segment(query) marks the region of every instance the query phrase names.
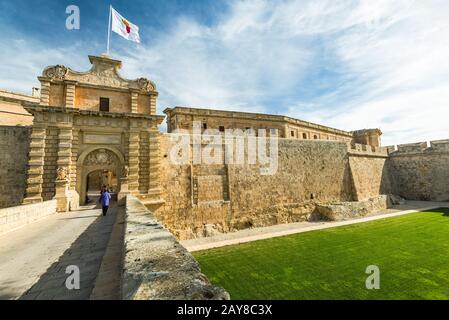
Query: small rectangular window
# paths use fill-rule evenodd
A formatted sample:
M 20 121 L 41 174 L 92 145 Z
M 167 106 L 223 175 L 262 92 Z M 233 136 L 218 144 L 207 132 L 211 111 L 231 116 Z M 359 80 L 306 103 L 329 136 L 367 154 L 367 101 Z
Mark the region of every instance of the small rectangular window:
M 220 132 L 224 132 L 225 131 L 225 127 L 223 126 L 219 126 L 219 130 Z
M 207 128 L 207 123 L 203 123 L 203 129 L 206 130 Z
M 294 137 L 295 136 L 294 131 L 291 131 L 291 136 Z
M 100 111 L 109 112 L 109 98 L 106 98 L 100 97 Z

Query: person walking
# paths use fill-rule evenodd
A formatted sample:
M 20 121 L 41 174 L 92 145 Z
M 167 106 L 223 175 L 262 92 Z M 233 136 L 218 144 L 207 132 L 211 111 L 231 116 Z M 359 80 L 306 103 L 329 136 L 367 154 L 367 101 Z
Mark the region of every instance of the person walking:
M 100 202 L 102 206 L 102 210 L 103 216 L 106 216 L 109 206 L 110 202 L 111 196 L 106 187 L 107 186 L 103 186 L 102 188 L 100 197 L 99 202 Z

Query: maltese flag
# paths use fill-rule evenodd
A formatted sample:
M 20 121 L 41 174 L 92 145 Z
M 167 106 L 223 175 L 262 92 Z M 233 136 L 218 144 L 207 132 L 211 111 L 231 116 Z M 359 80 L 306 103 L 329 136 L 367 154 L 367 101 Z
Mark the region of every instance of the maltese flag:
M 113 31 L 125 38 L 125 39 L 140 43 L 139 30 L 139 28 L 135 25 L 130 22 L 122 16 L 114 9 L 111 6 L 112 18 L 112 31 Z

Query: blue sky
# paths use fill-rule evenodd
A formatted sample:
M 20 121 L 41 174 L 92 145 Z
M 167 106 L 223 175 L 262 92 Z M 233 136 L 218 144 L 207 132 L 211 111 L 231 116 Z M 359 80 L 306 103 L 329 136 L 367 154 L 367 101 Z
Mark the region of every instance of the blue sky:
M 54 1 L 7 0 L 0 2 L 0 58 L 0 88 L 29 93 L 32 86 L 39 85 L 36 78 L 46 65 L 63 64 L 77 70 L 88 70 L 87 54 L 104 54 L 106 47 L 108 8 L 110 4 L 125 17 L 140 27 L 141 44 L 137 45 L 112 34 L 111 55 L 123 61 L 122 75 L 131 78 L 145 76 L 156 82 L 160 94 L 158 104 L 159 114 L 165 107 L 178 105 L 282 114 L 347 130 L 378 127 L 384 132 L 383 144 L 392 144 L 449 138 L 448 118 L 449 92 L 449 2 L 444 0 L 344 0 L 306 0 L 274 1 L 262 0 L 228 1 L 212 0 Z M 65 8 L 71 4 L 79 5 L 81 17 L 81 30 L 67 30 Z

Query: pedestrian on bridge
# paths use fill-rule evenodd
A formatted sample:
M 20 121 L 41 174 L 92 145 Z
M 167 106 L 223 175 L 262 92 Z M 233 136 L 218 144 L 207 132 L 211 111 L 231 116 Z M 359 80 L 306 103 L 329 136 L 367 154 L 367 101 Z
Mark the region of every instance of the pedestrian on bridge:
M 104 216 L 106 216 L 109 207 L 111 196 L 106 187 L 107 186 L 103 186 L 102 189 L 99 201 L 100 203 L 101 201 L 103 217 Z

